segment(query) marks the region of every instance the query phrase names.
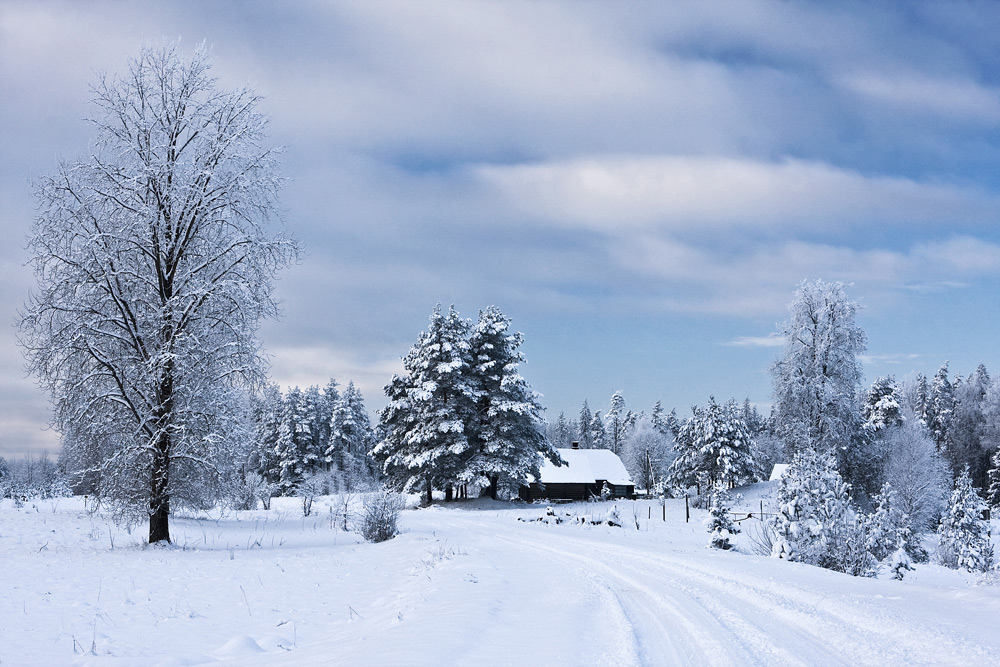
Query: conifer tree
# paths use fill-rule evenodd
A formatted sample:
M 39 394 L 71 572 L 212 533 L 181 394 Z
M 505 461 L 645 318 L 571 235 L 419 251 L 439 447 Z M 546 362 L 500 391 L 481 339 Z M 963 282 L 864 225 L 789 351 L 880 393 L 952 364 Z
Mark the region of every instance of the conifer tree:
M 591 427 L 593 417 L 587 401 L 585 399 L 578 418 L 578 431 L 580 446 L 583 449 L 590 449 L 594 448 L 594 442 Z
M 927 424 L 938 450 L 947 456 L 948 442 L 948 431 L 955 406 L 954 388 L 948 377 L 948 363 L 946 362 L 938 371 L 932 381 L 927 409 Z
M 607 435 L 605 429 L 604 422 L 600 411 L 595 411 L 592 418 L 590 426 L 590 437 L 593 449 L 607 449 Z
M 389 404 L 380 412 L 383 440 L 373 448 L 373 455 L 392 485 L 406 493 L 422 487 L 428 503 L 432 502 L 432 490 L 455 484 L 470 456 L 469 427 L 475 422 L 477 397 L 470 371 L 469 322 L 460 318 L 453 306 L 445 316 L 438 305 L 432 314 L 428 328 L 404 359 L 404 374 L 393 377 L 386 389 Z
M 537 478 L 543 457 L 558 463 L 563 461 L 544 435 L 542 429 L 542 407 L 527 381 L 518 373 L 519 365 L 525 361 L 521 349 L 523 334 L 510 331 L 510 320 L 494 305 L 480 313 L 469 339 L 473 388 L 476 398 L 476 418 L 472 425 L 472 455 L 460 477 L 463 482 L 488 481 L 490 497 L 497 500 L 499 489 L 515 490 L 530 475 Z
M 963 569 L 973 572 L 985 572 L 993 568 L 993 551 L 988 534 L 990 525 L 981 517 L 986 505 L 973 487 L 968 469 L 964 468 L 956 480 L 954 490 L 950 500 L 948 512 L 942 520 L 939 530 L 938 560 L 941 564 L 954 569 Z
M 305 478 L 312 470 L 312 466 L 313 422 L 304 393 L 296 386 L 285 395 L 278 440 L 275 447 L 276 455 L 280 472 L 278 482 L 282 495 L 292 495 Z
M 898 548 L 919 549 L 919 545 L 912 545 L 912 533 L 909 517 L 899 507 L 896 494 L 890 483 L 886 482 L 878 494 L 873 500 L 875 504 L 874 512 L 864 518 L 867 548 L 876 560 L 882 561 L 891 556 Z
M 330 435 L 324 457 L 341 475 L 349 489 L 353 489 L 357 483 L 364 481 L 372 475 L 368 465 L 368 453 L 374 444 L 374 434 L 361 393 L 351 381 L 342 393 L 338 393 L 337 398 L 333 405 L 329 428 Z
M 877 561 L 867 552 L 864 528 L 858 522 L 848 494 L 849 488 L 837 471 L 832 452 L 817 453 L 808 448 L 800 448 L 779 486 L 777 515 L 773 524 L 776 536 L 773 546 L 772 555 L 779 558 L 810 564 L 858 576 L 874 576 Z
M 900 389 L 894 378 L 890 375 L 877 378 L 867 392 L 862 407 L 862 418 L 866 429 L 873 434 L 879 434 L 888 428 L 902 425 L 901 398 Z
M 709 509 L 709 516 L 704 522 L 711 536 L 709 546 L 716 549 L 728 550 L 734 548 L 731 538 L 740 532 L 733 522 L 730 514 L 728 493 L 723 485 L 717 484 L 713 489 L 710 500 Z

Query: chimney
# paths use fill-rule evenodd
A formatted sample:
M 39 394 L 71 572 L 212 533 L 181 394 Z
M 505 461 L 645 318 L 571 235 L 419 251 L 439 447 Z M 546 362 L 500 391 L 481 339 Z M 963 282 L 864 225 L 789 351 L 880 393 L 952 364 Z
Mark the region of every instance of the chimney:
M 574 450 L 578 450 L 579 448 L 579 442 L 577 441 L 573 441 L 571 445 L 571 448 Z

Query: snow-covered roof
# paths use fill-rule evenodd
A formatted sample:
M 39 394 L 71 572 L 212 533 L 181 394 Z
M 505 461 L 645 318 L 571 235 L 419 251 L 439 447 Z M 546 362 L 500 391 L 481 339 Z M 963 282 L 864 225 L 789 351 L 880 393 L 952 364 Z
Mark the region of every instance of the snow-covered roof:
M 611 451 L 606 449 L 575 449 L 561 448 L 556 450 L 568 465 L 557 467 L 546 459 L 540 469 L 540 480 L 543 484 L 558 483 L 594 483 L 600 479 L 616 485 L 634 485 L 621 459 Z
M 774 481 L 779 480 L 783 477 L 787 470 L 790 464 L 784 464 L 780 463 L 773 466 L 772 472 L 770 476 L 769 481 Z

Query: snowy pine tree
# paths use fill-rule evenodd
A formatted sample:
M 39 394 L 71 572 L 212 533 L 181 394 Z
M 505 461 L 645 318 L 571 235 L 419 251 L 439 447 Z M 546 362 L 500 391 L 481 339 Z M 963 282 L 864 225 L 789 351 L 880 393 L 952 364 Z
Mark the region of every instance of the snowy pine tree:
M 579 415 L 577 430 L 581 449 L 590 449 L 594 448 L 593 434 L 591 428 L 593 417 L 587 401 L 585 399 Z
M 472 454 L 460 476 L 463 482 L 487 482 L 492 499 L 497 499 L 499 490 L 514 491 L 531 475 L 537 479 L 543 457 L 561 464 L 561 459 L 542 431 L 542 409 L 537 395 L 517 370 L 524 359 L 521 349 L 523 334 L 509 330 L 510 322 L 497 307 L 491 306 L 480 313 L 469 339 L 473 388 L 476 398 L 476 416 L 470 435 Z
M 361 393 L 351 381 L 342 393 L 338 393 L 337 399 L 333 404 L 329 427 L 330 435 L 324 458 L 339 475 L 341 481 L 349 491 L 365 485 L 372 477 L 372 472 L 369 462 L 369 452 L 374 445 L 374 434 Z
M 875 380 L 867 392 L 865 399 L 862 405 L 862 417 L 865 427 L 870 433 L 878 434 L 891 427 L 902 425 L 901 401 L 902 401 L 900 388 L 892 376 L 881 376 Z
M 723 485 L 718 484 L 713 488 L 709 505 L 709 516 L 705 521 L 705 525 L 711 536 L 709 544 L 711 548 L 726 550 L 734 548 L 731 538 L 740 532 L 733 522 L 730 513 L 728 493 Z
M 773 525 L 776 537 L 773 544 L 772 555 L 779 558 L 810 564 L 858 576 L 874 576 L 876 561 L 867 551 L 864 530 L 859 524 L 848 495 L 848 485 L 844 483 L 836 469 L 832 452 L 820 454 L 804 447 L 796 455 L 779 485 L 777 514 Z
M 313 416 L 310 411 L 305 394 L 296 386 L 285 395 L 278 438 L 275 447 L 275 452 L 279 469 L 278 484 L 281 495 L 293 495 L 300 485 L 313 470 Z
M 409 492 L 423 487 L 428 504 L 432 501 L 432 489 L 448 487 L 456 483 L 470 456 L 469 428 L 476 420 L 476 391 L 470 371 L 469 332 L 471 323 L 460 318 L 453 307 L 444 315 L 439 304 L 432 314 L 428 328 L 404 359 L 404 375 L 393 377 L 386 389 L 389 404 L 380 412 L 383 440 L 374 447 L 373 452 L 390 484 L 399 490 Z
M 899 547 L 908 545 L 912 540 L 912 533 L 909 517 L 899 508 L 895 491 L 889 483 L 885 483 L 880 492 L 873 500 L 875 504 L 875 510 L 864 518 L 867 548 L 876 560 L 882 561 L 891 556 Z
M 739 408 L 733 400 L 723 405 L 718 404 L 713 397 L 706 408 L 692 407 L 692 417 L 683 424 L 676 440 L 677 457 L 671 466 L 669 483 L 675 486 L 701 485 L 705 483 L 727 482 L 730 486 L 756 478 L 755 448 L 751 437 L 741 417 Z
M 939 370 L 932 380 L 927 410 L 927 425 L 936 444 L 938 451 L 946 454 L 948 447 L 948 432 L 955 406 L 954 388 L 948 377 L 948 363 L 946 362 Z
M 988 534 L 990 525 L 981 517 L 986 505 L 972 485 L 968 469 L 963 469 L 956 481 L 947 512 L 939 527 L 938 560 L 941 564 L 954 569 L 963 569 L 973 572 L 985 572 L 993 568 L 993 551 Z

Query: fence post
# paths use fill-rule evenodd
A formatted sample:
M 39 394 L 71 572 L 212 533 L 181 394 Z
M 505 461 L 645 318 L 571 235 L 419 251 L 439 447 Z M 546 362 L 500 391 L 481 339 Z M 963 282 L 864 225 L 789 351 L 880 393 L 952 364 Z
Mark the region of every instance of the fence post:
M 685 496 L 685 511 L 686 518 L 685 520 L 688 524 L 690 517 L 689 500 L 688 496 Z

